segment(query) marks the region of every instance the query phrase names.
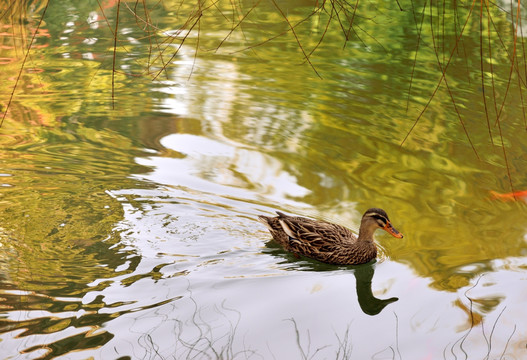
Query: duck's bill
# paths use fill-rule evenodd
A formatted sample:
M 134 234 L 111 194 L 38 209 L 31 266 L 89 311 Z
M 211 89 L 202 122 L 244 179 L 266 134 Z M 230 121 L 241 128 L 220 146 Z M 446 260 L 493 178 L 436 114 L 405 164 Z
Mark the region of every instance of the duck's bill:
M 403 234 L 398 231 L 388 222 L 383 228 L 386 231 L 393 236 L 397 238 L 403 238 Z

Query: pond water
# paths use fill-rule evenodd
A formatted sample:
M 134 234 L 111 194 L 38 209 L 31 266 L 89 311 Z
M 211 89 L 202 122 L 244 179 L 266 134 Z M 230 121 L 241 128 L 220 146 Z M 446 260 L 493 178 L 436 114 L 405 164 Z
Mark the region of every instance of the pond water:
M 525 79 L 523 50 L 513 51 L 510 4 L 492 7 L 480 23 L 480 8 L 419 3 L 384 1 L 361 4 L 356 13 L 336 1 L 308 17 L 321 3 L 294 1 L 204 3 L 201 14 L 194 3 L 170 1 L 144 3 L 127 1 L 40 2 L 0 4 L 1 111 L 9 110 L 0 130 L 0 350 L 2 359 L 524 359 L 527 355 L 527 208 L 524 202 L 495 198 L 494 193 L 527 189 L 527 148 L 524 111 Z M 331 266 L 289 254 L 276 245 L 256 216 L 273 214 L 275 210 L 338 222 L 357 231 L 362 213 L 369 207 L 382 207 L 405 237 L 399 240 L 379 231 L 376 236 L 380 251 L 377 261 L 362 266 Z M 347 43 L 338 21 L 355 20 Z M 118 38 L 114 64 L 114 29 L 119 12 Z M 307 54 L 316 48 L 307 63 L 297 40 Z M 449 68 L 444 81 L 438 63 Z M 295 27 L 294 35 L 277 6 Z M 35 32 L 32 50 L 25 54 Z M 463 39 L 454 46 L 463 28 Z

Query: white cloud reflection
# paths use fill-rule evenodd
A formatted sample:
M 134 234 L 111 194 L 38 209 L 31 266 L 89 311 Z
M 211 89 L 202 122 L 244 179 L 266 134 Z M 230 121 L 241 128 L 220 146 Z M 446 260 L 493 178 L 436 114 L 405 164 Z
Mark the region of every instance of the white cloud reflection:
M 281 162 L 271 156 L 262 153 L 225 142 L 199 136 L 187 134 L 171 134 L 161 139 L 161 144 L 166 148 L 182 154 L 183 158 L 153 157 L 135 159 L 139 164 L 152 167 L 153 171 L 145 176 L 149 180 L 168 185 L 187 188 L 197 191 L 255 200 L 261 195 L 268 199 L 284 202 L 290 201 L 294 198 L 304 197 L 311 191 L 297 184 L 297 178 L 285 170 Z

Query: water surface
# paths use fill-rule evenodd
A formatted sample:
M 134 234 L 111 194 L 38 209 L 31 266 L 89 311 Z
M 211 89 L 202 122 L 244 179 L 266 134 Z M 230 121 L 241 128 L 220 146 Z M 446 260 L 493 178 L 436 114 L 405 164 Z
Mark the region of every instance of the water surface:
M 402 143 L 441 79 L 437 59 L 445 64 L 469 8 L 457 8 L 458 25 L 441 26 L 443 6 L 426 9 L 415 66 L 422 5 L 402 3 L 403 13 L 390 1 L 361 6 L 350 41 L 345 42 L 337 22 L 325 29 L 331 7 L 294 28 L 299 39 L 310 52 L 324 35 L 324 40 L 310 59 L 318 74 L 304 61 L 299 45 L 273 3 L 258 4 L 231 35 L 232 19 L 242 18 L 255 4 L 220 3 L 206 11 L 191 31 L 177 31 L 195 10 L 194 5 L 167 1 L 148 5 L 156 32 L 130 14 L 136 3 L 121 2 L 114 94 L 112 99 L 113 36 L 103 17 L 103 11 L 114 28 L 117 2 L 49 3 L 2 128 L 0 163 L 0 352 L 5 359 L 213 358 L 406 359 L 523 358 L 526 350 L 525 301 L 527 211 L 523 202 L 493 200 L 491 192 L 511 192 L 500 140 L 500 126 L 515 189 L 525 190 L 525 121 L 517 77 L 512 79 L 498 125 L 494 124 L 507 84 L 511 64 L 504 49 L 485 59 L 486 86 L 481 85 L 478 31 L 467 33 L 447 73 L 448 89 L 444 83 L 402 147 Z M 277 210 L 339 222 L 357 231 L 363 211 L 372 206 L 382 207 L 405 237 L 397 240 L 384 233 L 376 234 L 381 253 L 376 262 L 357 267 L 330 266 L 282 252 L 256 217 Z M 0 98 L 5 110 L 32 34 L 45 7 L 38 2 L 29 7 L 23 22 L 10 21 L 21 13 L 2 18 L 1 53 L 2 64 Z M 511 49 L 510 18 L 503 10 L 492 9 L 493 31 L 501 31 L 504 45 L 492 36 L 491 46 Z M 312 12 L 314 4 L 293 1 L 280 4 L 293 24 Z M 479 30 L 478 13 L 466 25 Z M 493 80 L 498 101 L 490 97 Z M 476 154 L 461 126 L 465 125 Z

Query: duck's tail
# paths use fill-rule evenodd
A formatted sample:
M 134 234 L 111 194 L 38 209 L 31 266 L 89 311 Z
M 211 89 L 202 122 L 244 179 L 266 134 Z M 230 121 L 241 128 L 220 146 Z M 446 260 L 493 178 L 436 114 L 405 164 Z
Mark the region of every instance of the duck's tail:
M 271 227 L 272 219 L 274 218 L 270 217 L 261 215 L 259 216 L 258 217 L 258 221 L 265 225 L 269 230 L 273 230 L 272 225 Z

